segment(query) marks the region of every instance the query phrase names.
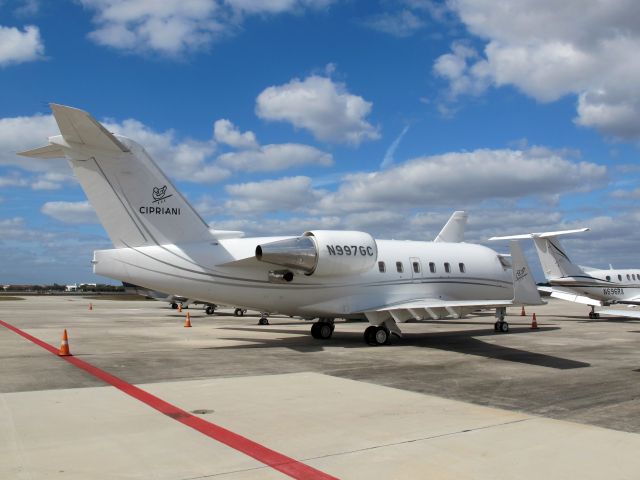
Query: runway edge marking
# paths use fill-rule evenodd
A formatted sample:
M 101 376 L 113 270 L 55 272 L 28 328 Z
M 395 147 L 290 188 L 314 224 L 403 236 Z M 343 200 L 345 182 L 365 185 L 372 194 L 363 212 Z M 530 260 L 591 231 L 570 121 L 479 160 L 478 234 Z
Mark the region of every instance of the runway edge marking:
M 1 325 L 53 354 L 57 357 L 81 369 L 107 383 L 165 415 L 211 438 L 251 457 L 260 462 L 293 478 L 303 480 L 338 480 L 337 478 L 287 456 L 266 447 L 238 434 L 198 417 L 167 402 L 117 377 L 74 356 L 59 357 L 57 348 L 41 340 L 6 322 L 0 320 Z

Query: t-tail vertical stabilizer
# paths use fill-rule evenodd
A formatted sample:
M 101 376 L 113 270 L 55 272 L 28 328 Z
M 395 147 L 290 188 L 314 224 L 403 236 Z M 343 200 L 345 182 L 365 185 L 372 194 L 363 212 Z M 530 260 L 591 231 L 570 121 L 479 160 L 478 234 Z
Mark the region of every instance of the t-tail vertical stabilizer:
M 490 240 L 513 240 L 529 238 L 533 239 L 541 264 L 544 273 L 547 280 L 551 280 L 586 275 L 582 268 L 572 262 L 564 250 L 558 238 L 559 236 L 588 231 L 589 227 L 580 229 L 562 231 L 534 233 L 490 238 Z
M 468 218 L 468 214 L 464 211 L 455 211 L 434 240 L 436 242 L 442 242 L 459 243 L 464 241 L 464 237 L 465 229 Z
M 106 128 L 85 111 L 51 103 L 53 113 L 62 135 L 50 137 L 48 146 L 20 153 L 24 156 L 40 158 L 67 157 L 75 174 L 115 247 L 128 247 L 210 241 L 213 237 L 204 221 L 153 161 L 143 147 L 128 138 L 110 133 Z

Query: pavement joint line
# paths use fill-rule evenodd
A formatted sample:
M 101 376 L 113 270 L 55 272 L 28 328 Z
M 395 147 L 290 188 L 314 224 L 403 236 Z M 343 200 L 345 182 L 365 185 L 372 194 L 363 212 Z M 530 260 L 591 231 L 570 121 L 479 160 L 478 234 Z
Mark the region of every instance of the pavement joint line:
M 0 319 L 0 325 L 50 352 L 58 358 L 67 362 L 112 386 L 163 414 L 195 430 L 280 472 L 293 478 L 303 480 L 337 480 L 337 478 L 323 472 L 292 458 L 282 454 L 216 424 L 209 422 L 167 402 L 134 385 L 130 384 L 119 378 L 74 356 L 58 356 L 58 349 L 51 345 Z
M 479 427 L 450 432 L 424 437 L 378 445 L 357 449 L 340 452 L 332 453 L 324 455 L 304 458 L 303 461 L 317 460 L 332 457 L 346 455 L 383 448 L 397 446 L 412 443 L 431 440 L 446 437 L 452 436 L 464 433 L 468 433 L 495 428 L 503 426 L 526 422 L 534 419 L 536 417 L 531 417 Z

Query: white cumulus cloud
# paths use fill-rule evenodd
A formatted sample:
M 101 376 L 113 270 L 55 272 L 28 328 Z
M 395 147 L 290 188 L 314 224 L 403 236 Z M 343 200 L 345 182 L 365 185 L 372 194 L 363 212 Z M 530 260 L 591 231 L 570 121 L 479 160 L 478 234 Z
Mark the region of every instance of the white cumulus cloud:
M 44 53 L 44 45 L 42 41 L 38 27 L 32 25 L 28 25 L 22 30 L 15 27 L 0 26 L 0 67 L 3 66 L 37 60 L 43 57 Z
M 308 9 L 315 10 L 328 6 L 334 0 L 164 0 L 160 1 L 142 0 L 79 0 L 84 7 L 94 12 L 93 22 L 96 27 L 88 36 L 98 44 L 134 53 L 155 52 L 171 57 L 179 58 L 188 53 L 208 48 L 218 39 L 237 32 L 241 27 L 246 16 L 253 15 L 296 13 L 303 12 Z
M 285 143 L 287 144 L 273 144 L 261 146 L 255 150 L 246 150 L 235 152 L 229 152 L 221 155 L 218 160 L 221 165 L 235 170 L 254 171 L 272 171 L 279 170 L 307 165 L 328 166 L 333 164 L 333 156 L 314 147 L 306 145 Z
M 312 75 L 302 80 L 295 78 L 283 85 L 267 87 L 256 99 L 256 112 L 259 117 L 267 120 L 288 122 L 297 128 L 309 130 L 317 139 L 328 142 L 358 145 L 363 141 L 379 139 L 380 135 L 379 130 L 366 120 L 371 111 L 373 104 L 361 97 L 348 92 L 345 84 L 333 81 L 330 78 Z
M 214 137 L 216 141 L 239 149 L 255 149 L 259 147 L 254 132 L 249 131 L 242 133 L 240 131 L 232 122 L 226 119 L 219 119 L 214 124 Z
M 492 199 L 514 199 L 532 196 L 542 197 L 592 189 L 605 183 L 607 176 L 606 167 L 593 163 L 581 161 L 577 162 L 565 158 L 558 152 L 539 147 L 526 150 L 491 150 L 487 149 L 417 158 L 386 170 L 370 173 L 349 174 L 336 192 L 325 196 L 317 207 L 325 211 L 363 211 L 392 204 L 401 207 L 414 207 L 452 205 L 468 205 Z
M 608 135 L 623 138 L 640 138 L 640 58 L 636 53 L 640 48 L 640 3 L 628 0 L 613 0 L 606 2 L 594 0 L 570 0 L 559 2 L 548 0 L 510 0 L 499 2 L 488 0 L 451 0 L 449 4 L 472 34 L 486 42 L 482 52 L 461 48 L 459 43 L 454 43 L 451 52 L 438 57 L 434 65 L 434 71 L 450 82 L 450 94 L 453 98 L 463 94 L 479 94 L 491 85 L 497 87 L 510 85 L 541 102 L 554 101 L 567 94 L 578 95 L 577 124 L 595 128 Z
M 312 189 L 310 177 L 298 176 L 296 177 L 287 177 L 279 179 L 231 185 L 226 186 L 226 190 L 233 198 L 225 203 L 225 208 L 238 214 L 247 213 L 255 214 L 263 212 L 283 210 L 291 211 L 300 209 L 316 201 L 320 193 Z
M 73 202 L 61 201 L 55 201 L 51 202 L 47 202 L 41 207 L 41 212 L 64 223 L 73 224 L 98 223 L 98 219 L 94 209 L 88 201 Z

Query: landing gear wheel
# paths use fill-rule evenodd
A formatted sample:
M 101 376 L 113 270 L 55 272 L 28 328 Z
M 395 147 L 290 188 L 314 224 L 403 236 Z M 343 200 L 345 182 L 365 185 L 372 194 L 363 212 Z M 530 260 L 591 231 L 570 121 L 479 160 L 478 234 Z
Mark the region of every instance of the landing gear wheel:
M 311 334 L 314 339 L 319 339 L 319 331 L 318 333 L 319 328 L 319 324 L 317 323 L 313 323 L 311 329 Z
M 332 325 L 327 323 L 321 323 L 319 324 L 318 333 L 318 338 L 325 340 L 331 338 L 334 329 Z
M 374 344 L 374 338 L 375 332 L 377 327 L 371 325 L 365 329 L 364 334 L 364 339 L 367 344 Z
M 500 330 L 500 322 L 498 321 L 496 321 L 494 325 L 494 331 L 499 332 Z
M 238 317 L 242 317 L 244 315 L 245 311 L 241 308 L 236 308 L 234 311 L 234 316 Z
M 383 345 L 390 344 L 390 332 L 385 328 L 381 326 L 377 327 L 373 336 L 374 344 L 377 345 Z
M 504 321 L 500 323 L 500 331 L 503 333 L 508 333 L 509 331 L 509 324 L 505 321 Z
M 595 319 L 599 319 L 600 318 L 600 314 L 599 313 L 595 313 L 594 316 Z
M 269 325 L 269 323 L 268 318 L 264 317 L 261 317 L 259 320 L 259 325 Z
M 215 309 L 215 307 L 208 305 L 205 309 L 206 314 L 208 315 L 212 315 L 214 313 Z
M 176 302 L 172 302 L 174 303 L 171 303 L 171 308 L 174 309 L 178 309 L 178 304 Z
M 589 318 L 592 319 L 596 318 L 595 315 L 595 313 L 593 312 L 589 312 Z

